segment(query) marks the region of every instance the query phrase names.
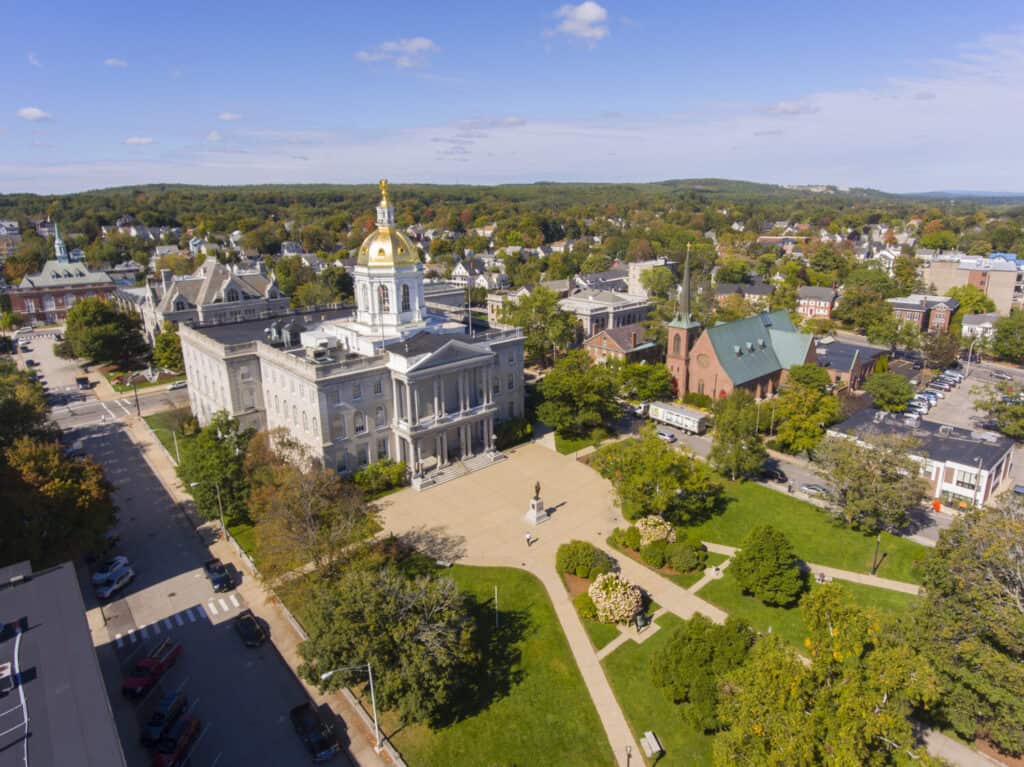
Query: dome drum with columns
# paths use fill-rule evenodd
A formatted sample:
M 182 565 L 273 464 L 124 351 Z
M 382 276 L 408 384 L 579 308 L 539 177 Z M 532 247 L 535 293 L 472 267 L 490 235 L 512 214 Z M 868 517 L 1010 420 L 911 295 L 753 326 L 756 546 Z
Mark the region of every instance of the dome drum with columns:
M 380 182 L 381 200 L 377 207 L 377 230 L 366 237 L 359 249 L 354 275 L 357 310 L 357 322 L 379 330 L 391 329 L 423 323 L 426 318 L 422 273 L 423 269 L 416 249 L 407 236 L 395 227 L 394 208 L 389 199 L 387 181 L 383 178 Z

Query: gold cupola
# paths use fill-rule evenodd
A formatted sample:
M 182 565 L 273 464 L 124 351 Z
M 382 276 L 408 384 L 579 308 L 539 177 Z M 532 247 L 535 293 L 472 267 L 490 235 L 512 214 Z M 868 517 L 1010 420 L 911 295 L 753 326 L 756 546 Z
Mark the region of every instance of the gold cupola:
M 380 179 L 381 200 L 377 207 L 377 229 L 365 238 L 358 252 L 357 265 L 375 268 L 390 268 L 401 266 L 418 265 L 420 262 L 416 249 L 407 236 L 395 227 L 394 208 L 389 198 L 387 179 Z

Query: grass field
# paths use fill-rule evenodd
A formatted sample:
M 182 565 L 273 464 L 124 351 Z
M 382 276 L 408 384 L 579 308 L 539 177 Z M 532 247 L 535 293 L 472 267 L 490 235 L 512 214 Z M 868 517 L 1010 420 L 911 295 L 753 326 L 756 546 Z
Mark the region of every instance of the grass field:
M 767 606 L 752 596 L 743 594 L 740 587 L 727 568 L 722 577 L 708 583 L 698 592 L 698 596 L 719 607 L 733 616 L 743 619 L 759 631 L 767 632 L 769 628 L 775 633 L 794 646 L 802 650 L 806 632 L 799 606 L 784 608 Z M 918 597 L 910 594 L 836 580 L 847 591 L 862 608 L 875 610 L 883 619 L 904 613 L 914 605 Z M 811 581 L 810 589 L 818 588 L 817 584 Z
M 582 767 L 614 764 L 613 753 L 545 590 L 535 577 L 518 569 L 458 566 L 447 571 L 464 591 L 474 596 L 480 606 L 478 623 L 485 652 L 501 652 L 504 656 L 499 673 L 507 674 L 507 690 L 496 692 L 486 706 L 451 725 L 433 731 L 421 724 L 400 728 L 393 722 L 384 721 L 395 745 L 410 765 L 578 765 Z M 500 617 L 504 628 L 494 632 L 492 596 L 496 584 L 499 592 Z
M 581 438 L 568 438 L 560 436 L 556 431 L 555 436 L 555 443 L 557 451 L 564 455 L 570 454 L 589 446 L 596 446 L 609 436 L 606 432 L 601 431 Z
M 754 483 L 724 482 L 729 502 L 724 512 L 693 528 L 693 532 L 704 540 L 739 547 L 752 526 L 766 523 L 785 533 L 794 547 L 798 556 L 805 561 L 863 573 L 870 572 L 875 546 L 875 536 L 863 534 L 836 523 L 828 512 L 811 504 Z M 915 561 L 926 553 L 926 546 L 882 532 L 880 551 L 884 558 L 876 574 L 882 577 L 919 584 L 920 578 L 915 569 Z
M 191 411 L 187 408 L 170 411 L 165 411 L 143 417 L 172 458 L 177 461 L 175 442 L 176 437 L 179 448 L 186 441 L 192 438 L 183 434 L 180 429 L 180 423 L 191 416 Z M 170 433 L 174 431 L 174 436 Z
M 639 739 L 645 731 L 653 730 L 666 751 L 657 762 L 659 767 L 701 767 L 711 764 L 711 737 L 689 727 L 682 722 L 676 708 L 661 691 L 651 683 L 648 669 L 652 653 L 667 642 L 673 632 L 683 621 L 671 612 L 656 620 L 661 630 L 642 644 L 627 641 L 603 660 L 602 665 L 634 735 Z M 635 765 L 642 765 L 643 754 L 634 754 Z
M 254 562 L 257 560 L 255 539 L 253 526 L 245 523 L 241 523 L 234 525 L 229 525 L 228 529 L 231 535 L 246 553 Z

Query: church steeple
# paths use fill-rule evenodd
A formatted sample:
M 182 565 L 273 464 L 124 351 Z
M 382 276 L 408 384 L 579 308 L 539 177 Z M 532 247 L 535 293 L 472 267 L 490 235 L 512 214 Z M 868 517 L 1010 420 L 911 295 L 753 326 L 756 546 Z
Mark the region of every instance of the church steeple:
M 54 251 L 56 260 L 61 263 L 66 263 L 69 261 L 69 257 L 66 245 L 61 237 L 59 230 L 59 226 L 55 221 L 54 228 L 55 232 Z
M 683 282 L 679 289 L 679 295 L 677 301 L 677 311 L 675 319 L 678 321 L 690 320 L 690 243 L 687 243 L 684 267 Z
M 690 246 L 688 243 L 684 266 L 683 280 L 678 289 L 676 317 L 668 324 L 666 359 L 666 365 L 676 381 L 677 396 L 681 399 L 689 392 L 690 372 L 690 352 L 700 333 L 701 325 L 693 319 L 690 308 L 691 288 L 690 265 Z

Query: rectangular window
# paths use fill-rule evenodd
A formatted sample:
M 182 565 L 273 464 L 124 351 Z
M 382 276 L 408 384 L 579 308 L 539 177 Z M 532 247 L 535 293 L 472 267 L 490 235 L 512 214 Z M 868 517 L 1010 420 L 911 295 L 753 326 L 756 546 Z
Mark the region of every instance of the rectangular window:
M 497 394 L 500 390 L 500 380 L 498 376 L 494 375 L 492 379 L 492 389 L 493 393 Z
M 361 384 L 353 384 L 352 391 L 352 396 L 353 400 L 361 399 Z
M 515 406 L 513 402 L 509 402 L 508 405 L 508 418 L 511 419 L 515 417 Z
M 514 352 L 510 352 L 508 355 L 508 365 L 511 365 L 510 366 L 514 364 L 515 357 Z
M 346 435 L 345 432 L 345 423 L 343 415 L 337 412 L 331 416 L 331 431 L 334 439 L 337 440 L 344 439 Z
M 250 381 L 252 377 L 248 366 L 241 366 L 239 369 L 239 376 L 241 381 Z
M 959 470 L 959 469 L 955 471 L 954 484 L 959 487 L 967 489 L 974 489 L 977 487 L 978 471 L 973 471 Z
M 507 390 L 513 390 L 515 384 L 513 375 L 509 374 L 507 378 Z
M 378 439 L 377 442 L 377 456 L 378 460 L 388 458 L 388 439 Z
M 375 395 L 381 395 L 383 392 L 383 379 L 377 379 L 374 383 L 374 388 L 373 390 Z
M 334 390 L 334 404 L 338 405 L 342 405 L 342 392 L 341 388 L 337 388 L 339 389 Z

